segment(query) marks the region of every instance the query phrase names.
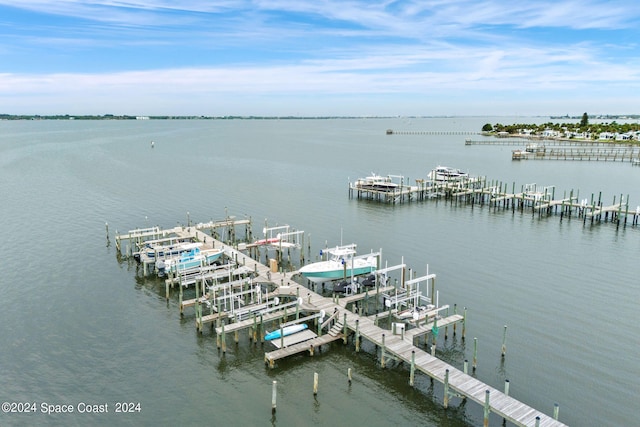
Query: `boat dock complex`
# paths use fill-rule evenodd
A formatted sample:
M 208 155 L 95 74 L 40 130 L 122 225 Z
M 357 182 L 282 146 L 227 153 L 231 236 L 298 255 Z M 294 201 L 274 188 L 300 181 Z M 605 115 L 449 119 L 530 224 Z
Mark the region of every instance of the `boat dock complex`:
M 217 347 L 225 353 L 227 336 L 231 334 L 237 343 L 241 332 L 247 333 L 250 341 L 274 348 L 265 351 L 264 363 L 273 369 L 279 360 L 301 353 L 312 355 L 322 347 L 336 341 L 348 344 L 350 339 L 359 353 L 363 339 L 373 344 L 381 368 L 391 360 L 405 363 L 409 368 L 409 383 L 413 386 L 416 372 L 420 372 L 443 384 L 443 406 L 448 407 L 451 398 L 472 400 L 484 407 L 484 426 L 488 425 L 490 412 L 518 426 L 564 426 L 558 419 L 558 405 L 554 409 L 554 417 L 549 416 L 508 395 L 508 383 L 502 392 L 468 374 L 466 361 L 463 369 L 458 369 L 435 356 L 438 333 L 444 329 L 445 340 L 449 329 L 461 328 L 462 340 L 466 333 L 466 308 L 459 314 L 456 306 L 440 305 L 435 283 L 436 275 L 427 273 L 419 277 L 404 264 L 382 268 L 381 252 L 368 254 L 368 259 L 375 258 L 377 266 L 363 281 L 348 275 L 346 261 L 343 279 L 350 284 L 326 297 L 325 283 L 307 280 L 297 271 L 283 271 L 276 259 L 270 259 L 268 266 L 249 256 L 252 247 L 265 245 L 277 250 L 281 242 L 272 237 L 251 243 L 250 222 L 226 220 L 206 225 L 180 226 L 165 231 L 156 227 L 133 230 L 123 234 L 116 234 L 116 246 L 121 257 L 122 245 L 126 244 L 125 255 L 131 256 L 145 246 L 145 241 L 156 241 L 170 237 L 184 241 L 202 243 L 201 251 L 220 249 L 224 254 L 215 263 L 182 270 L 168 271 L 165 281 L 167 297 L 174 286 L 178 284 L 180 312 L 194 308 L 196 329 L 201 332 L 207 324 L 215 331 Z M 239 243 L 231 238 L 227 245 L 204 230 L 214 230 L 222 222 L 226 228 L 224 235 L 235 236 L 231 229 L 244 225 L 247 243 Z M 144 275 L 155 273 L 154 263 L 142 255 L 139 260 Z M 183 291 L 189 287 L 195 287 L 195 298 L 184 299 Z M 473 367 L 475 372 L 475 353 Z
M 637 225 L 640 218 L 640 205 L 634 208 L 630 206 L 628 195 L 614 196 L 611 204 L 607 205 L 602 199 L 602 194 L 593 194 L 588 198 L 581 199 L 578 191 L 563 192 L 562 197 L 557 199 L 555 186 L 540 186 L 534 183 L 522 185 L 518 190 L 513 182 L 510 190 L 508 184 L 500 181 L 489 181 L 484 177 L 473 177 L 466 176 L 453 180 L 415 179 L 416 185 L 405 184 L 404 178 L 396 187 L 378 188 L 361 185 L 362 179 L 349 183 L 348 192 L 350 198 L 374 200 L 387 203 L 399 203 L 415 201 L 444 199 L 456 204 L 460 203 L 486 205 L 490 207 L 524 211 L 528 210 L 533 214 L 543 215 L 559 214 L 561 218 L 574 216 L 582 219 L 584 223 L 614 222 L 618 225 L 626 226 L 630 218 L 632 225 Z

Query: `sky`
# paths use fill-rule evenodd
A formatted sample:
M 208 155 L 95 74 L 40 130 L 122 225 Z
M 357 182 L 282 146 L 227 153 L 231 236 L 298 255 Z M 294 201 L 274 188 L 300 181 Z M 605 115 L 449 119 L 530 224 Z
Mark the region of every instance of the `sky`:
M 640 114 L 640 6 L 636 0 L 538 0 L 534 1 L 476 0 L 308 0 L 0 0 L 0 114 L 188 115 L 349 116 L 461 116 L 621 114 Z

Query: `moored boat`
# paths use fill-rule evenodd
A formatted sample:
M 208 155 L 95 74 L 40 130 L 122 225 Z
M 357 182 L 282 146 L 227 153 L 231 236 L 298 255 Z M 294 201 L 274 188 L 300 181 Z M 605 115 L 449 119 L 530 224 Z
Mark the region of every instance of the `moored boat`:
M 321 251 L 321 255 L 327 254 L 330 259 L 309 264 L 300 268 L 299 273 L 304 277 L 314 282 L 320 282 L 333 280 L 370 273 L 376 270 L 377 266 L 377 260 L 375 256 L 371 255 L 356 256 L 356 244 L 340 246 L 327 250 Z
M 200 248 L 203 244 L 200 242 L 187 242 L 179 241 L 173 243 L 165 244 L 150 242 L 145 244 L 140 251 L 134 254 L 134 259 L 139 262 L 141 261 L 141 254 L 152 260 L 156 258 L 159 259 L 167 258 L 176 256 L 182 253 L 196 248 Z
M 359 178 L 355 183 L 355 188 L 362 190 L 390 191 L 397 190 L 400 185 L 392 181 L 391 177 L 387 176 L 382 176 L 372 173 L 372 175 L 364 178 Z
M 264 339 L 267 341 L 281 338 L 282 337 L 291 335 L 302 331 L 308 328 L 307 324 L 302 323 L 300 324 L 292 325 L 266 333 Z
M 453 168 L 445 166 L 438 166 L 428 173 L 428 180 L 441 181 L 456 181 L 468 178 L 468 174 L 458 169 Z
M 220 258 L 223 253 L 223 249 L 210 249 L 200 250 L 198 247 L 182 253 L 179 256 L 173 257 L 163 260 L 158 260 L 156 263 L 156 269 L 160 272 L 178 272 L 198 267 L 210 265 Z

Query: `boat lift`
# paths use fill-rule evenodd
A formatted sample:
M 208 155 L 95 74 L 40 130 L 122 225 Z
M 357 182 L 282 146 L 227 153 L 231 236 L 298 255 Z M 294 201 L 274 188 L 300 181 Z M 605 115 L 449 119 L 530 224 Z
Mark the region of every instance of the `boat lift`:
M 415 317 L 422 318 L 429 316 L 435 316 L 438 311 L 448 308 L 448 306 L 439 307 L 439 296 L 437 291 L 435 291 L 435 274 L 428 274 L 428 267 L 427 270 L 427 275 L 411 279 L 405 281 L 400 289 L 396 288 L 394 293 L 387 293 L 383 294 L 385 298 L 385 306 L 391 310 L 395 310 L 397 317 L 401 318 L 403 312 L 410 315 L 415 320 L 419 320 Z M 431 282 L 431 296 L 430 298 L 429 288 L 426 289 L 426 296 L 420 289 L 420 284 L 424 282 Z M 407 307 L 407 310 L 398 311 L 402 307 Z
M 295 300 L 284 304 L 280 304 L 280 298 L 276 296 L 270 300 L 268 290 L 263 291 L 259 283 L 253 283 L 253 279 L 242 279 L 235 281 L 208 287 L 209 293 L 209 298 L 205 303 L 211 310 L 219 313 L 224 312 L 230 317 L 234 317 L 239 321 L 247 319 L 253 314 L 262 315 L 279 310 L 285 310 L 290 307 L 299 307 L 302 303 L 302 299 L 298 298 Z M 248 302 L 244 302 L 246 297 L 250 298 Z M 240 291 L 235 289 L 240 287 Z
M 300 248 L 303 244 L 304 231 L 301 230 L 297 231 L 290 231 L 290 225 L 282 225 L 284 226 L 266 227 L 263 228 L 263 234 L 264 238 L 245 245 L 245 248 L 250 248 L 258 246 L 270 246 L 278 249 L 287 248 Z

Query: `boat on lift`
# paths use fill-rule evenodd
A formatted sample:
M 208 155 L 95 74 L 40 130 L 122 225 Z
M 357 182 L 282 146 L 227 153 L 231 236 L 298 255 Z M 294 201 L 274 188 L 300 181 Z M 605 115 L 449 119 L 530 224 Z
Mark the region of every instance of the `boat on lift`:
M 372 175 L 364 178 L 359 178 L 355 183 L 355 188 L 361 190 L 368 190 L 383 191 L 387 192 L 397 190 L 400 184 L 393 182 L 390 176 L 381 176 L 376 174 L 372 172 Z
M 328 249 L 319 252 L 321 256 L 327 255 L 329 259 L 305 265 L 299 269 L 299 273 L 304 277 L 314 282 L 319 282 L 330 281 L 370 273 L 376 270 L 377 266 L 377 258 L 372 254 L 356 256 L 356 244 L 351 244 Z
M 451 181 L 458 181 L 463 179 L 468 178 L 469 174 L 455 168 L 444 166 L 438 166 L 431 171 L 430 171 L 428 175 L 428 179 L 434 181 L 446 182 Z
M 156 255 L 158 260 L 173 257 L 196 248 L 200 248 L 203 244 L 202 242 L 180 241 L 170 241 L 169 243 L 159 242 L 148 242 L 143 245 L 139 252 L 134 253 L 134 259 L 139 262 L 140 262 L 143 255 L 152 260 L 156 259 Z
M 208 249 L 200 250 L 199 248 L 195 248 L 184 252 L 177 256 L 157 261 L 156 264 L 156 269 L 161 273 L 176 272 L 180 272 L 198 267 L 207 266 L 212 264 L 219 259 L 224 252 L 222 248 L 214 249 Z
M 302 324 L 298 324 L 287 326 L 281 329 L 277 329 L 271 332 L 266 333 L 264 340 L 268 341 L 281 338 L 281 337 L 288 336 L 305 330 L 309 327 L 304 323 L 300 323 Z

